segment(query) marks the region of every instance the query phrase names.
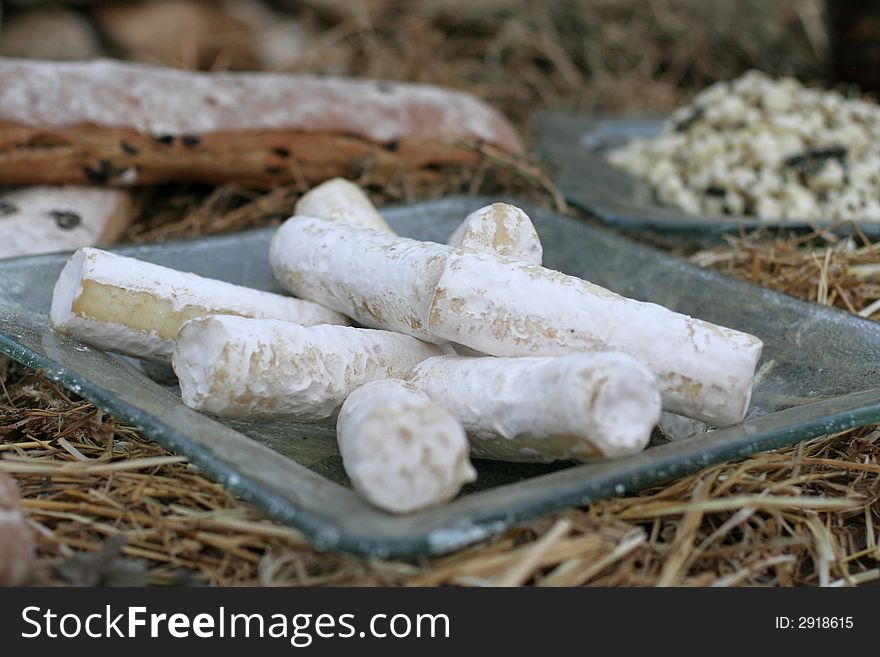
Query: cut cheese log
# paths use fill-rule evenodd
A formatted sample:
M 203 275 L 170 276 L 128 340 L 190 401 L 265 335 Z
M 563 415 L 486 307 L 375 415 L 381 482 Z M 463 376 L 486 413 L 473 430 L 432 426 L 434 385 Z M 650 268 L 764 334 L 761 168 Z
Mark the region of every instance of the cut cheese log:
M 468 459 L 468 442 L 462 425 L 447 411 L 410 384 L 394 379 L 370 382 L 352 392 L 341 408 L 337 423 L 337 438 L 344 467 L 355 490 L 374 506 L 395 513 L 408 513 L 446 502 L 455 496 L 463 484 L 475 480 L 476 474 Z
M 213 314 L 279 319 L 306 325 L 319 324 L 348 324 L 347 318 L 312 302 L 248 288 L 168 268 L 93 248 L 83 248 L 74 254 L 63 269 L 54 289 L 49 322 L 56 330 L 103 349 L 143 358 L 166 361 L 170 358 L 179 329 L 188 319 Z
M 414 240 L 346 224 L 335 220 L 294 215 L 278 228 L 272 240 L 269 259 L 274 275 L 284 288 L 301 298 L 308 299 L 349 316 L 365 326 L 395 331 L 436 343 L 444 342 L 426 330 L 427 314 L 445 258 L 453 249 L 444 245 Z
M 364 384 L 377 379 L 401 377 L 422 360 L 440 354 L 439 349 L 413 338 L 392 332 L 328 325 L 304 327 L 289 322 L 216 315 L 188 321 L 180 332 L 173 358 L 173 366 L 180 383 L 183 402 L 190 407 L 222 416 L 294 415 L 299 421 L 317 421 L 334 417 L 349 394 Z
M 343 178 L 334 178 L 319 185 L 306 192 L 297 202 L 294 209 L 295 215 L 311 216 L 326 219 L 338 219 L 350 224 L 388 233 L 394 232 L 359 186 Z
M 762 342 L 754 336 L 676 313 L 659 305 L 627 299 L 597 285 L 555 271 L 486 254 L 452 253 L 445 262 L 430 310 L 428 330 L 437 339 L 446 339 L 495 356 L 529 356 L 566 354 L 575 351 L 619 351 L 632 355 L 655 373 L 663 395 L 664 409 L 722 427 L 742 421 L 749 404 L 754 373 L 762 348 Z
M 484 207 L 468 215 L 448 240 L 448 245 L 459 248 L 467 252 L 490 253 L 531 264 L 541 265 L 543 249 L 534 226 L 526 213 L 515 206 L 504 203 L 495 203 Z
M 509 461 L 546 462 L 563 459 L 587 460 L 598 457 L 616 457 L 640 451 L 645 448 L 661 412 L 661 398 L 654 376 L 632 357 L 615 352 L 547 357 L 510 358 L 443 356 L 424 361 L 411 372 L 409 380 L 437 403 L 448 409 L 463 425 L 468 433 L 475 456 Z
M 667 412 L 663 412 L 659 421 L 658 427 L 664 438 L 670 441 L 677 441 L 704 436 L 711 431 L 708 425 L 701 421 Z
M 0 194 L 0 258 L 78 249 L 80 247 L 111 243 L 119 237 L 133 218 L 134 208 L 129 191 L 68 186 L 64 187 L 35 187 L 12 190 Z

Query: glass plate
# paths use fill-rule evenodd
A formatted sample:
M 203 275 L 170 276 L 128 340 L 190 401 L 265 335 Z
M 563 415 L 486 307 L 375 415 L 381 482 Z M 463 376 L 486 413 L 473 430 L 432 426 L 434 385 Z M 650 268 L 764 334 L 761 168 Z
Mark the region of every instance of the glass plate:
M 524 205 L 533 218 L 544 244 L 546 266 L 591 280 L 628 296 L 647 300 L 761 336 L 766 345 L 749 417 L 744 423 L 693 440 L 657 446 L 630 458 L 576 465 L 564 462 L 550 466 L 476 462 L 480 480 L 448 505 L 407 516 L 391 516 L 366 504 L 351 490 L 341 466 L 332 428 L 297 423 L 295 419 L 271 421 L 220 421 L 181 405 L 175 387 L 154 382 L 134 361 L 112 356 L 51 331 L 46 322 L 53 286 L 67 255 L 46 255 L 0 261 L 0 351 L 46 375 L 179 454 L 185 455 L 201 470 L 276 519 L 301 529 L 317 547 L 383 556 L 409 556 L 446 552 L 547 512 L 638 489 L 714 463 L 860 425 L 880 421 L 880 324 L 730 279 L 578 220 Z M 260 289 L 277 290 L 266 261 L 271 229 L 157 245 L 120 247 L 119 253 Z M 389 223 L 403 235 L 442 242 L 468 213 L 496 199 L 462 197 L 387 209 Z
M 686 214 L 683 210 L 656 202 L 649 184 L 611 165 L 606 158 L 607 152 L 623 145 L 633 138 L 649 138 L 660 134 L 664 120 L 657 118 L 603 118 L 560 111 L 546 111 L 537 116 L 539 148 L 542 155 L 555 170 L 554 182 L 568 201 L 577 207 L 593 214 L 604 222 L 626 230 L 650 229 L 665 233 L 710 235 L 759 228 L 806 230 L 835 226 L 835 233 L 848 234 L 852 232 L 851 225 L 830 220 L 758 219 L 753 216 L 698 216 Z M 865 234 L 875 237 L 880 236 L 880 224 L 865 222 L 858 225 Z

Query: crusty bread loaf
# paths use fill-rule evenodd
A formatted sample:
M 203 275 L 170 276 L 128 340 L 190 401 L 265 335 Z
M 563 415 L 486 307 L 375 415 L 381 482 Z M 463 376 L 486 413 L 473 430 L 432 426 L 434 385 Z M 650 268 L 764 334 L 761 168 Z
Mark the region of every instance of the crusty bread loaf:
M 515 130 L 497 110 L 468 94 L 427 85 L 283 74 L 251 73 L 198 73 L 104 60 L 82 63 L 64 63 L 0 59 L 0 184 L 50 184 L 77 183 L 131 185 L 187 180 L 214 183 L 229 181 L 265 185 L 301 180 L 314 182 L 337 176 L 355 177 L 366 168 L 378 173 L 446 165 L 464 165 L 477 159 L 472 146 L 484 141 L 514 154 L 523 150 Z
M 125 190 L 75 186 L 50 187 L 38 186 L 0 192 L 0 258 L 77 249 L 81 247 L 108 244 L 116 240 L 130 224 L 135 212 L 135 206 L 131 198 L 132 192 Z
M 14 484 L 7 474 L 0 472 L 0 586 L 13 586 L 23 583 L 29 572 L 33 559 L 34 548 L 30 530 L 22 510 L 19 497 Z

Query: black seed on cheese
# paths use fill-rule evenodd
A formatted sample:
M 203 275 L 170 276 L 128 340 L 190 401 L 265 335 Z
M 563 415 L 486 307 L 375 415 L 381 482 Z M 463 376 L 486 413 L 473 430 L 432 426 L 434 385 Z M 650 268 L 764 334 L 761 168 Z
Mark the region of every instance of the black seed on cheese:
M 53 210 L 48 213 L 55 221 L 58 227 L 66 230 L 74 228 L 80 225 L 82 220 L 80 215 L 74 212 L 67 210 Z
M 94 168 L 87 166 L 83 169 L 85 175 L 91 182 L 98 183 L 103 183 L 107 181 L 111 173 L 112 166 L 109 160 L 101 159 L 98 163 L 97 168 Z

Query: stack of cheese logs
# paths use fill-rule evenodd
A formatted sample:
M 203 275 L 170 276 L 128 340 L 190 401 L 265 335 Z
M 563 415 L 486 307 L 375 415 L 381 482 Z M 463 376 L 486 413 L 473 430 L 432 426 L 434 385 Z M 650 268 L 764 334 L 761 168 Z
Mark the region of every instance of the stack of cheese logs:
M 112 243 L 124 232 L 139 210 L 127 188 L 169 182 L 237 183 L 262 189 L 290 183 L 320 182 L 337 175 L 353 177 L 369 171 L 374 180 L 383 181 L 403 170 L 428 174 L 435 167 L 469 168 L 480 160 L 475 144 L 484 143 L 516 156 L 524 151 L 514 128 L 496 109 L 468 94 L 431 85 L 293 74 L 241 73 L 202 73 L 107 60 L 83 62 L 55 62 L 0 58 L 0 184 L 18 187 L 0 191 L 0 258 Z
M 114 61 L 60 62 L 0 58 L 0 185 L 13 187 L 0 189 L 0 259 L 112 243 L 123 234 L 139 210 L 129 188 L 168 182 L 238 183 L 263 189 L 289 183 L 319 182 L 336 175 L 357 176 L 368 171 L 374 180 L 383 181 L 401 171 L 431 175 L 434 167 L 473 168 L 481 159 L 475 144 L 488 144 L 514 156 L 524 152 L 516 131 L 497 110 L 469 94 L 430 85 L 292 74 L 236 73 L 200 73 Z M 218 313 L 286 322 L 277 332 L 297 324 L 348 324 L 346 317 L 319 304 L 244 289 L 87 249 L 74 256 L 57 290 L 53 318 L 58 326 L 100 346 L 148 358 L 169 358 L 185 320 Z M 344 329 L 338 347 L 356 360 L 358 347 L 368 355 L 360 381 L 378 377 L 380 361 L 389 363 L 388 372 L 404 375 L 407 369 L 437 351 L 410 338 Z M 11 480 L 0 472 L 0 584 L 20 583 L 26 575 L 34 547 Z M 334 400 L 316 401 L 305 416 L 318 417 L 335 413 Z M 456 436 L 462 457 L 462 468 L 469 468 L 462 436 Z M 343 400 L 352 384 L 326 392 Z M 335 340 L 335 333 L 319 333 L 315 339 Z M 428 491 L 425 504 L 443 496 Z
M 354 488 L 377 507 L 396 513 L 410 512 L 450 500 L 475 474 L 468 456 L 525 462 L 616 457 L 644 450 L 663 410 L 719 427 L 741 422 L 748 408 L 753 377 L 763 344 L 757 337 L 682 315 L 657 305 L 628 299 L 588 282 L 541 266 L 542 246 L 527 214 L 509 204 L 495 203 L 468 215 L 446 245 L 396 236 L 357 185 L 335 178 L 306 193 L 272 240 L 268 260 L 277 279 L 296 298 L 252 290 L 89 248 L 76 252 L 62 272 L 54 291 L 50 322 L 58 330 L 105 349 L 151 359 L 172 360 L 186 405 L 222 417 L 287 415 L 299 421 L 336 421 L 339 450 Z

